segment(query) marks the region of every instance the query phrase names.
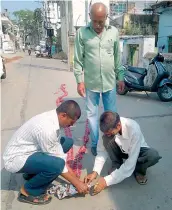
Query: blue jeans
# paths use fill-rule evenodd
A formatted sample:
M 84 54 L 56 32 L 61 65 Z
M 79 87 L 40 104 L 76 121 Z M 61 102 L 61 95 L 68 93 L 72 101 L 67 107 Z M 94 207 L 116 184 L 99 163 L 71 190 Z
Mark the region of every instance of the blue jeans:
M 28 157 L 28 158 L 25 164 L 21 170 L 17 173 L 25 173 L 34 175 L 36 175 L 25 183 L 24 187 L 26 191 L 29 195 L 38 196 L 46 192 L 46 191 L 48 187 L 51 183 L 54 180 L 61 174 L 63 170 L 65 165 L 65 161 L 61 158 L 53 156 L 51 156 L 45 153 L 41 152 L 37 152 Z M 61 144 L 63 148 L 64 153 L 68 152 L 73 145 L 73 141 L 71 138 L 63 137 L 61 139 Z
M 86 89 L 86 108 L 87 116 L 90 126 L 91 133 L 92 147 L 97 147 L 98 140 L 99 136 L 99 111 L 98 113 L 99 107 L 100 95 L 102 95 L 102 100 L 104 108 L 104 111 L 109 111 L 116 112 L 116 88 L 113 88 L 115 89 L 102 93 L 96 92 Z

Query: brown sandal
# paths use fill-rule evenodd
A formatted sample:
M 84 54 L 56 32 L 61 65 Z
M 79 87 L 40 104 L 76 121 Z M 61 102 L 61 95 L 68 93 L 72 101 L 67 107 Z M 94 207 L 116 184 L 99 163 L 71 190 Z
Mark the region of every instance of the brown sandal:
M 18 197 L 18 201 L 25 203 L 28 203 L 34 205 L 43 205 L 47 204 L 51 202 L 52 197 L 47 194 L 43 194 L 39 196 L 31 196 L 33 195 L 26 196 L 20 193 L 19 193 Z M 45 200 L 46 196 L 49 196 L 47 200 Z
M 141 185 L 146 185 L 148 180 L 146 176 L 144 175 L 139 174 L 135 174 L 135 178 L 137 182 Z

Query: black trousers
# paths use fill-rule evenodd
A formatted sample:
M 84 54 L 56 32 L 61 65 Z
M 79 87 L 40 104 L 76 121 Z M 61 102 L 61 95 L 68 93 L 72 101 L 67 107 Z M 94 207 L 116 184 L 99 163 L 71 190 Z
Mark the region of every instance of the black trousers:
M 138 157 L 134 173 L 144 175 L 146 175 L 147 168 L 148 168 L 156 164 L 162 157 L 160 157 L 158 152 L 154 149 L 153 148 L 141 147 L 140 150 L 139 157 Z M 128 154 L 122 152 L 120 148 L 115 141 L 115 136 L 114 138 L 105 136 L 103 136 L 103 143 L 110 158 L 112 162 L 112 170 L 119 169 L 122 164 L 124 159 L 128 159 Z

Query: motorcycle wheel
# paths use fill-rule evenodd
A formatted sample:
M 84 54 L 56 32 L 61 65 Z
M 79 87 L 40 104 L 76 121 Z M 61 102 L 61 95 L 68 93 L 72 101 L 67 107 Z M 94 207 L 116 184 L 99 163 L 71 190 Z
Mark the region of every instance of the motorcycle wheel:
M 126 85 L 125 86 L 124 90 L 123 91 L 119 91 L 118 84 L 116 86 L 116 90 L 119 96 L 120 95 L 126 95 L 128 91 L 128 89 Z
M 161 101 L 167 102 L 172 101 L 172 85 L 171 84 L 167 84 L 162 87 L 158 88 L 158 89 L 157 93 Z

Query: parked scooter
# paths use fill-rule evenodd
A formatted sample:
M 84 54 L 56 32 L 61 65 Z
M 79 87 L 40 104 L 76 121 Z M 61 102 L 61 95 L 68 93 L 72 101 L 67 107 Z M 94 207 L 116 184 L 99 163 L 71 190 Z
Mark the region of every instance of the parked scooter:
M 51 54 L 49 54 L 49 51 L 45 49 L 42 49 L 41 52 L 41 57 L 44 57 L 51 58 Z
M 37 50 L 35 52 L 35 56 L 38 57 L 42 57 L 41 52 Z
M 163 64 L 162 64 L 164 60 L 164 56 L 160 53 L 158 53 L 152 60 L 149 65 L 154 65 L 156 69 L 157 73 L 157 75 L 152 85 L 150 86 L 148 86 L 144 85 L 144 79 L 147 74 L 148 69 L 129 66 L 126 69 L 124 77 L 125 87 L 125 89 L 121 92 L 117 87 L 117 93 L 120 95 L 125 95 L 129 90 L 129 92 L 134 91 L 141 91 L 156 92 L 161 100 L 166 102 L 171 101 L 172 101 L 172 80 L 169 79 L 170 74 L 169 73 L 165 68 Z M 164 49 L 164 48 L 165 47 L 161 48 Z

